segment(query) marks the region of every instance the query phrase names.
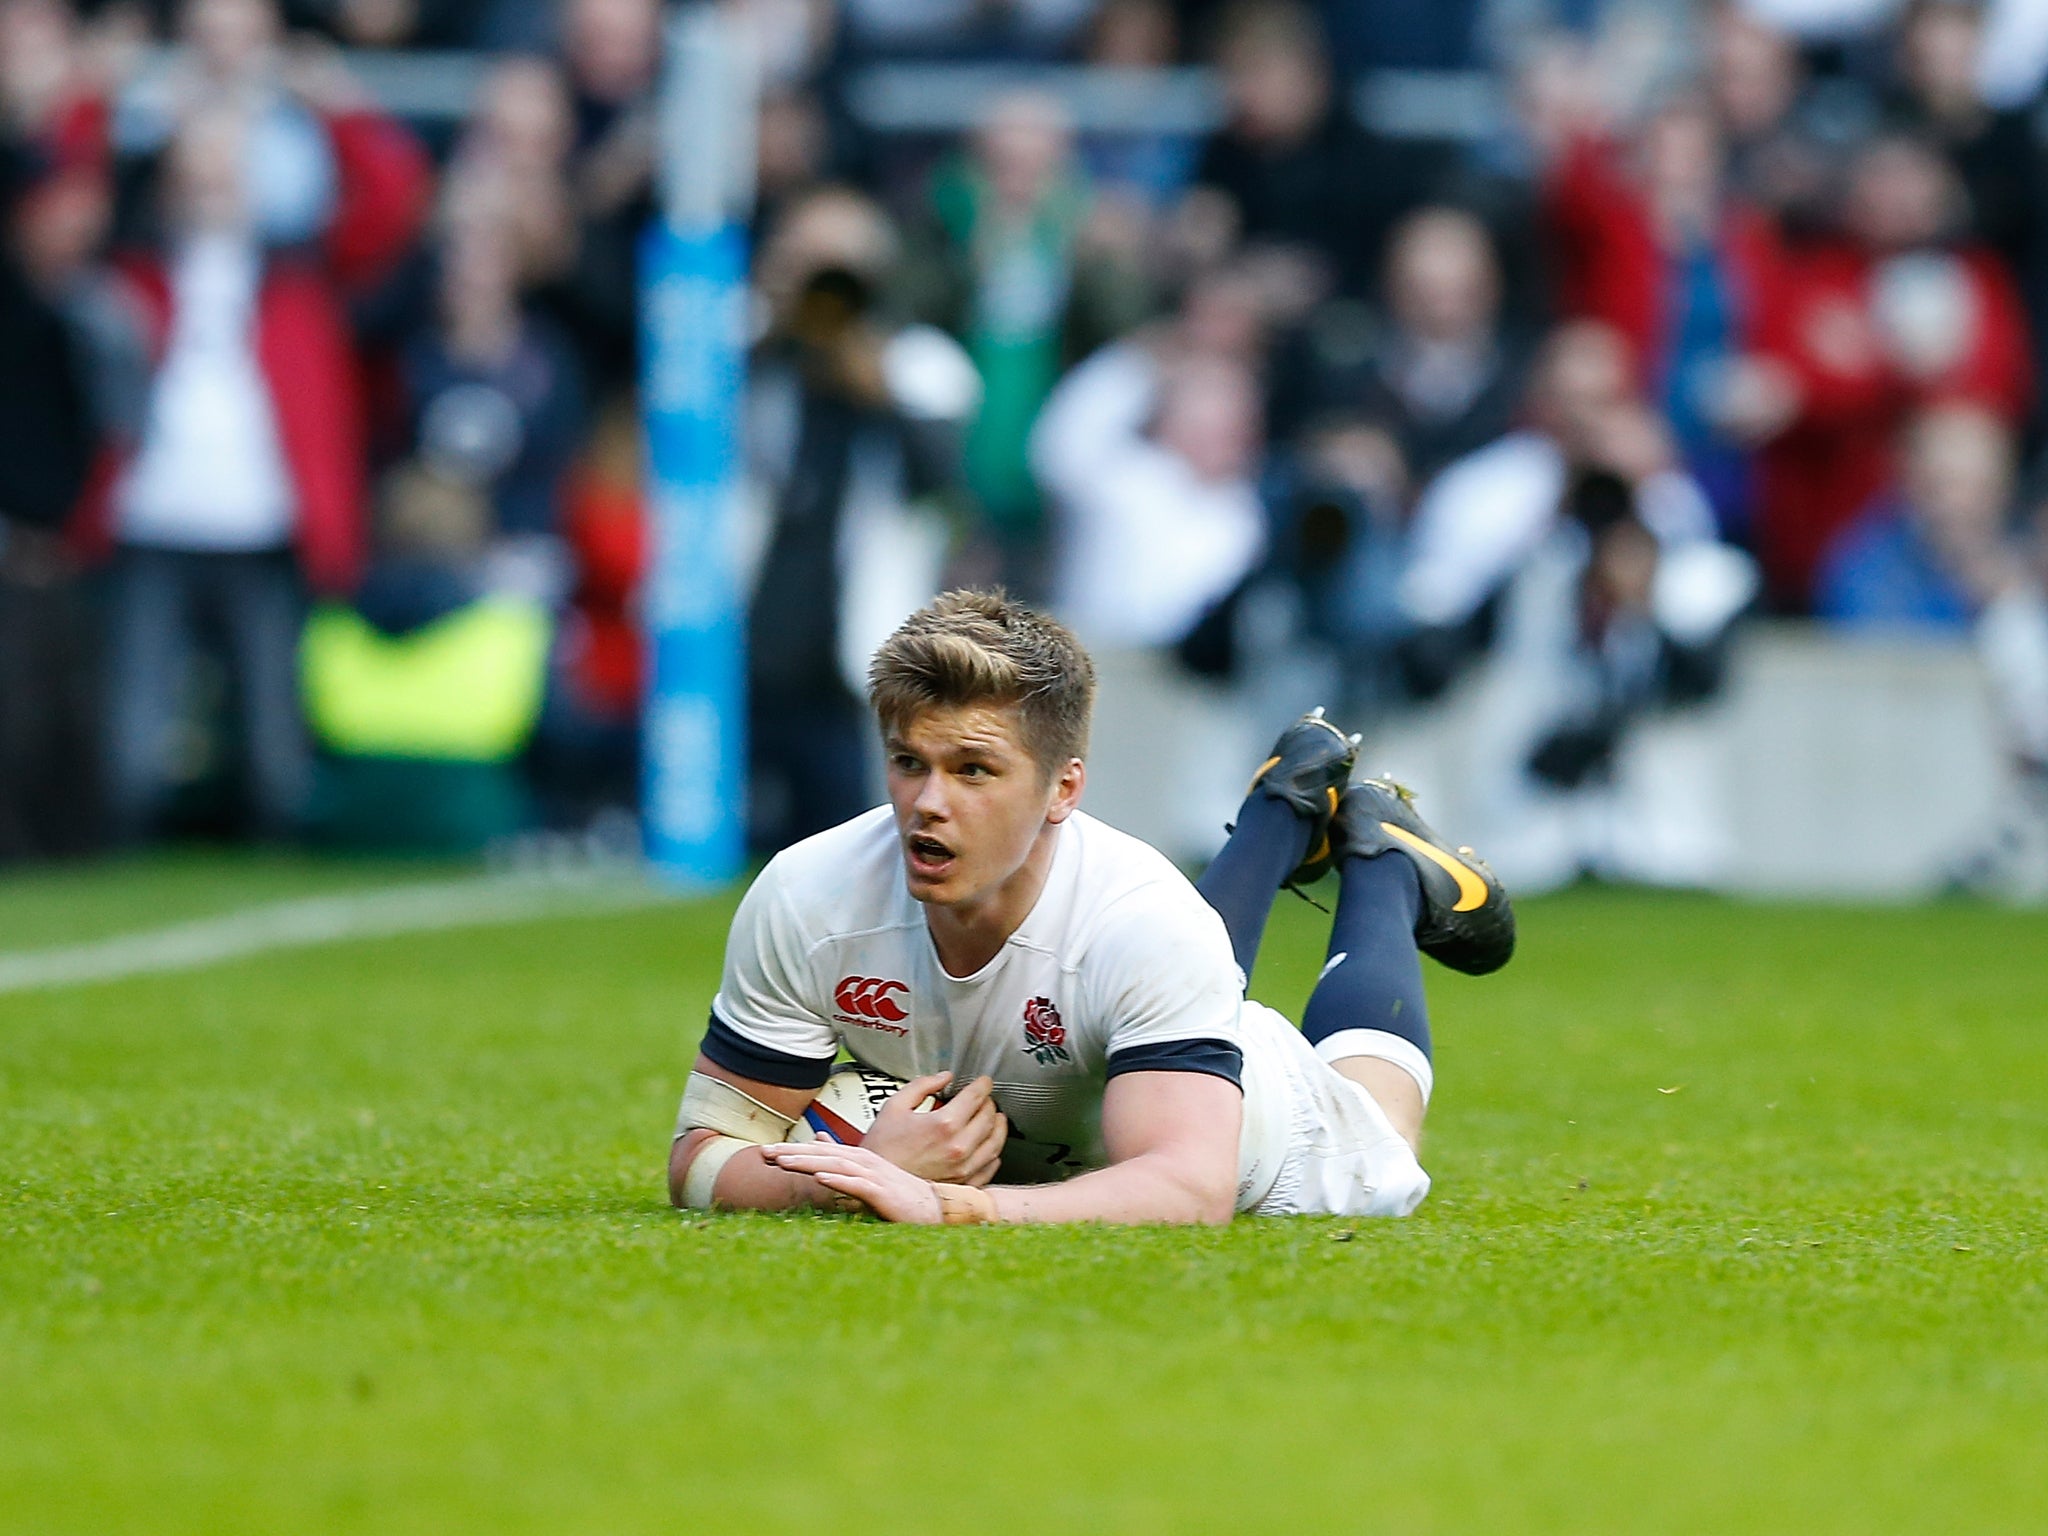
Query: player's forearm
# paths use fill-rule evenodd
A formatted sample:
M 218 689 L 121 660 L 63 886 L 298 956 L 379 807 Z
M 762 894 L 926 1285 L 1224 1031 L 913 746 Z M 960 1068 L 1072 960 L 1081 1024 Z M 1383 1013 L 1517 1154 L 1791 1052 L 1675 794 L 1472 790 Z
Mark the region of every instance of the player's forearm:
M 805 1209 L 838 1209 L 840 1198 L 808 1175 L 780 1168 L 767 1161 L 760 1149 L 749 1147 L 733 1155 L 719 1172 L 713 1190 L 713 1201 L 719 1209 L 770 1211 Z
M 843 1210 L 841 1199 L 808 1175 L 769 1163 L 759 1147 L 742 1147 L 718 1167 L 709 1202 L 721 1210 Z M 703 1151 L 680 1143 L 670 1162 L 670 1199 L 677 1206 L 705 1203 L 705 1196 L 689 1193 L 691 1151 Z
M 1234 1169 L 1220 1176 L 1191 1172 L 1177 1159 L 1148 1153 L 1052 1186 L 992 1186 L 985 1192 L 992 1198 L 997 1219 L 1004 1222 L 1098 1222 L 1124 1224 L 1225 1224 L 1231 1220 L 1235 1206 Z

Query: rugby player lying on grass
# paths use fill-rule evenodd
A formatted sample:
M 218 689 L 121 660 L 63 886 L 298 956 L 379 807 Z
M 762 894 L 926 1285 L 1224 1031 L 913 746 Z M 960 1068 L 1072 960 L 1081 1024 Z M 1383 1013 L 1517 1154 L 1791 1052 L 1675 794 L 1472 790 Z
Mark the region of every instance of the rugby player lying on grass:
M 998 593 L 954 592 L 913 615 L 875 655 L 869 689 L 884 741 L 890 803 L 780 853 L 753 884 L 733 921 L 720 991 L 682 1102 L 669 1170 L 673 1202 L 701 1208 L 861 1210 L 900 1222 L 1073 1221 L 1225 1223 L 1236 1212 L 1406 1215 L 1430 1187 L 1415 1154 L 1433 1079 L 1418 950 L 1474 974 L 1504 965 L 1514 945 L 1506 893 L 1472 852 L 1441 847 L 1396 785 L 1348 782 L 1358 743 L 1313 712 L 1282 733 L 1198 891 L 1156 850 L 1080 812 L 1094 668 L 1068 630 Z M 1313 880 L 1335 864 L 1342 879 L 1327 962 L 1299 1028 L 1243 994 L 1273 900 L 1283 884 Z M 786 1140 L 844 1049 L 864 1064 L 907 1080 L 858 1145 Z

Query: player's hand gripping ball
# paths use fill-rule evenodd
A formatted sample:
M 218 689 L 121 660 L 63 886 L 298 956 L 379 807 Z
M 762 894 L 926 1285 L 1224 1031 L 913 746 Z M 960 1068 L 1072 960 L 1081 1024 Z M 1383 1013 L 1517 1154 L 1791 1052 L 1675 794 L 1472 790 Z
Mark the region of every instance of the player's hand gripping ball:
M 791 1142 L 821 1140 L 860 1146 L 888 1100 L 906 1086 L 905 1081 L 881 1071 L 855 1063 L 842 1063 L 835 1070 L 788 1135 Z M 927 1113 L 938 1101 L 932 1098 L 917 1108 Z
M 918 1178 L 938 1182 L 987 1184 L 996 1174 L 1007 1135 L 1007 1121 L 992 1100 L 992 1084 L 985 1076 L 956 1087 L 950 1073 L 938 1072 L 906 1082 L 858 1063 L 840 1065 L 792 1129 L 789 1142 L 828 1141 L 873 1152 Z

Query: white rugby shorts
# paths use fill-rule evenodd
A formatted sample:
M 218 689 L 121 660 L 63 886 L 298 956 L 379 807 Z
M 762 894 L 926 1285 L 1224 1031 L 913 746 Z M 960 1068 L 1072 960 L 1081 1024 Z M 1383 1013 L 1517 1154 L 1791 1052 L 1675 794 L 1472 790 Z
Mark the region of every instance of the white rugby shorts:
M 1401 1217 L 1412 1212 L 1428 1193 L 1431 1180 L 1371 1094 L 1327 1065 L 1297 1028 L 1270 1007 L 1247 1000 L 1240 1015 L 1244 1039 L 1247 1114 L 1239 1208 L 1270 1215 L 1312 1214 Z

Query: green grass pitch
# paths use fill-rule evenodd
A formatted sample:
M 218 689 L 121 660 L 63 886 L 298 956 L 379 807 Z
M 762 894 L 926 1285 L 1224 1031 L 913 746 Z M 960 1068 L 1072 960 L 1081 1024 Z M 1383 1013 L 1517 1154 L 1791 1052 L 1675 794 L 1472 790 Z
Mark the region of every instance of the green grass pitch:
M 2048 1530 L 2048 916 L 1986 909 L 1842 910 L 1588 891 L 1524 906 L 1522 955 L 1498 978 L 1432 977 L 1440 1089 L 1425 1156 L 1437 1190 L 1408 1222 L 1242 1221 L 1227 1230 L 894 1229 L 842 1219 L 682 1218 L 664 1207 L 660 1175 L 670 1116 L 713 987 L 729 903 L 715 902 L 285 951 L 190 973 L 0 996 L 0 1532 L 1279 1532 L 2037 1532 Z M 0 883 L 0 950 L 33 948 L 348 881 L 330 872 L 188 861 Z M 1253 991 L 1295 1015 L 1319 959 L 1319 914 L 1284 901 Z

